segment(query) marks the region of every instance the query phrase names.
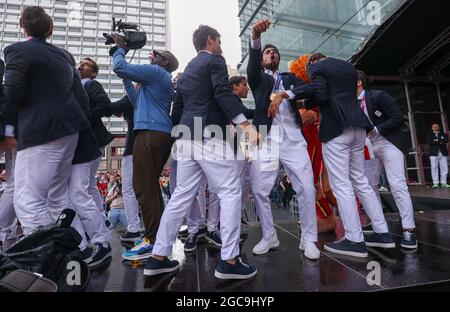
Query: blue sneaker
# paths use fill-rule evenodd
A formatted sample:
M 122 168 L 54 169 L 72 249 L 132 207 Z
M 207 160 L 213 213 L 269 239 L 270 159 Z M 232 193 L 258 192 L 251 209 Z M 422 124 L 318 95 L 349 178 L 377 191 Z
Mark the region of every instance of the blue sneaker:
M 395 243 L 392 238 L 391 234 L 389 232 L 385 233 L 376 233 L 374 232 L 373 234 L 365 235 L 364 237 L 366 246 L 370 247 L 391 248 L 395 248 Z
M 227 262 L 223 260 L 219 260 L 219 262 L 215 270 L 214 274 L 216 278 L 223 279 L 247 279 L 251 278 L 257 274 L 257 269 L 243 262 L 241 258 L 237 256 L 236 260 L 236 264 L 232 265 Z
M 367 250 L 365 242 L 356 243 L 344 238 L 338 241 L 330 243 L 324 245 L 325 250 L 330 252 L 342 255 L 364 258 L 368 256 Z
M 145 259 L 149 258 L 153 249 L 153 245 L 145 238 L 139 244 L 129 250 L 122 253 L 122 257 L 123 259 L 133 261 Z
M 404 231 L 406 232 L 403 232 L 403 238 L 401 242 L 401 247 L 408 249 L 417 249 L 418 247 L 416 235 L 413 233 L 408 231 Z
M 198 234 L 196 233 L 190 233 L 187 238 L 185 242 L 184 249 L 185 252 L 192 252 L 196 250 L 198 239 Z
M 144 271 L 144 275 L 147 276 L 151 276 L 165 273 L 169 273 L 175 271 L 179 268 L 179 262 L 175 260 L 170 260 L 166 257 L 164 260 L 160 261 L 150 256 L 145 265 Z

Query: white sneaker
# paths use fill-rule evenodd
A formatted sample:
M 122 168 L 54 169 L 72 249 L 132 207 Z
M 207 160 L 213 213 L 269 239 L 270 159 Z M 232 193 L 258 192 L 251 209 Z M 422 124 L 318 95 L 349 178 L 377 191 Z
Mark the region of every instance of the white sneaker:
M 280 243 L 277 237 L 276 233 L 275 232 L 270 238 L 269 240 L 265 240 L 263 237 L 260 241 L 253 249 L 253 253 L 257 255 L 260 255 L 268 253 L 271 249 L 279 247 Z
M 386 187 L 380 187 L 379 190 L 381 192 L 388 192 L 388 188 Z
M 320 257 L 320 252 L 314 242 L 304 241 L 306 240 L 301 239 L 299 247 L 300 250 L 304 251 L 305 256 L 310 259 L 315 260 L 319 259 Z

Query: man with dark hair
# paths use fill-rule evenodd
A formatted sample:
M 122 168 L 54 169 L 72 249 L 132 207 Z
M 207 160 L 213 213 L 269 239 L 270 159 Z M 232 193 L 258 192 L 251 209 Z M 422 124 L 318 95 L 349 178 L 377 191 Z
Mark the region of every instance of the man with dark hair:
M 81 81 L 89 97 L 90 113 L 90 121 L 91 127 L 94 132 L 97 142 L 97 146 L 101 153 L 96 159 L 92 161 L 90 165 L 89 182 L 89 193 L 93 198 L 100 212 L 104 215 L 103 201 L 98 189 L 96 181 L 96 175 L 106 146 L 113 140 L 113 136 L 106 128 L 101 118 L 111 116 L 111 102 L 103 87 L 95 78 L 97 77 L 99 68 L 95 61 L 90 58 L 83 58 L 77 67 L 80 74 Z
M 257 211 L 262 227 L 263 237 L 253 249 L 253 254 L 262 255 L 279 246 L 279 242 L 273 221 L 269 196 L 276 179 L 280 162 L 286 170 L 296 192 L 300 198 L 302 205 L 300 205 L 300 219 L 302 231 L 301 241 L 299 247 L 308 259 L 320 259 L 320 252 L 316 246 L 317 238 L 317 226 L 315 202 L 315 190 L 311 163 L 307 149 L 307 144 L 301 131 L 301 119 L 295 101 L 300 94 L 298 90 L 304 83 L 291 73 L 279 73 L 280 56 L 277 48 L 269 43 L 261 50 L 261 35 L 270 27 L 270 20 L 257 20 L 253 28 L 249 56 L 249 64 L 247 69 L 248 81 L 255 99 L 256 110 L 253 122 L 258 129 L 266 126 L 268 134 L 264 141 L 262 149 L 255 149 L 251 170 L 252 191 Z
M 427 141 L 429 145 L 429 152 L 433 184 L 432 188 L 435 189 L 439 187 L 439 181 L 442 188 L 450 188 L 450 185 L 447 184 L 448 166 L 448 154 L 447 143 L 449 142 L 447 134 L 441 131 L 439 124 L 435 123 L 432 126 L 432 133 L 428 134 Z
M 234 76 L 230 78 L 230 85 L 234 94 L 240 98 L 247 98 L 249 89 L 247 81 L 247 78 L 243 76 Z
M 223 137 L 224 129 L 231 122 L 243 128 L 252 143 L 258 142 L 258 135 L 242 113 L 240 100 L 231 93 L 225 59 L 221 56 L 222 52 L 220 36 L 217 31 L 208 26 L 201 25 L 194 33 L 193 41 L 198 54 L 188 65 L 178 83 L 177 96 L 174 102 L 172 118 L 174 124 L 179 124 L 176 130 L 184 136 L 176 142 L 183 147 L 183 155 L 178 157 L 177 174 L 177 186 L 164 212 L 152 255 L 148 260 L 143 275 L 154 275 L 171 272 L 178 270 L 179 262 L 168 260 L 184 216 L 189 212 L 197 195 L 202 177 L 206 175 L 209 185 L 217 194 L 220 200 L 220 232 L 222 241 L 221 258 L 214 274 L 219 279 L 248 279 L 258 274 L 256 269 L 244 263 L 240 257 L 239 242 L 241 215 L 241 195 L 238 168 L 235 164 L 235 159 L 224 159 L 223 151 L 227 149 L 227 144 Z M 206 149 L 212 145 L 215 147 L 214 152 Z M 194 128 L 199 128 L 202 133 L 196 132 Z M 200 159 L 196 156 L 204 155 Z M 197 124 L 200 119 L 202 124 Z
M 42 7 L 25 7 L 20 18 L 20 25 L 29 39 L 9 46 L 4 50 L 6 65 L 5 77 L 6 117 L 6 132 L 7 148 L 11 154 L 15 144 L 14 130 L 18 128 L 17 155 L 14 179 L 15 183 L 14 200 L 16 212 L 25 234 L 28 234 L 39 226 L 53 224 L 55 219 L 66 206 L 68 184 L 72 162 L 80 131 L 89 129 L 90 125 L 76 96 L 74 86 L 75 69 L 67 52 L 45 41 L 52 33 L 53 23 Z
M 339 254 L 358 257 L 367 257 L 368 255 L 357 207 L 355 191 L 372 223 L 375 234 L 370 237 L 370 245 L 387 248 L 394 248 L 395 244 L 388 230 L 387 224 L 383 214 L 381 205 L 374 190 L 370 186 L 364 171 L 364 147 L 366 139 L 366 129 L 373 128 L 357 100 L 357 72 L 353 65 L 347 62 L 332 58 L 328 58 L 322 54 L 316 53 L 311 56 L 307 68 L 311 83 L 303 86 L 302 90 L 309 98 L 308 105 L 319 106 L 320 112 L 319 138 L 323 146 L 323 157 L 328 173 L 333 192 L 337 200 L 339 210 L 345 230 L 345 238 L 332 243 L 325 244 L 325 250 Z
M 155 243 L 156 237 L 164 207 L 159 181 L 163 168 L 169 157 L 172 141 L 171 135 L 172 125 L 170 114 L 170 109 L 174 94 L 171 73 L 178 68 L 178 59 L 169 51 L 160 52 L 153 50 L 149 56 L 150 64 L 130 64 L 125 60 L 126 44 L 122 37 L 115 35 L 114 39 L 118 48 L 113 55 L 113 70 L 123 81 L 128 96 L 134 107 L 134 126 L 135 138 L 133 152 L 133 184 L 135 193 L 141 209 L 145 229 L 144 238 L 140 244 L 122 254 L 123 258 L 129 260 L 145 259 L 149 257 Z M 138 88 L 134 86 L 132 82 L 138 83 Z
M 393 197 L 400 213 L 403 229 L 403 239 L 400 245 L 404 248 L 411 249 L 417 248 L 417 241 L 414 232 L 415 227 L 413 207 L 407 184 L 405 166 L 405 159 L 404 155 L 408 153 L 407 139 L 401 129 L 403 122 L 402 114 L 394 99 L 384 91 L 380 90 L 366 90 L 367 78 L 365 73 L 357 70 L 358 76 L 357 91 L 358 99 L 365 114 L 373 126 L 373 129 L 368 136 L 372 146 L 374 155 L 381 163 L 385 169 L 388 181 L 391 187 Z M 365 238 L 367 246 L 377 247 L 373 237 L 377 233 L 371 233 L 366 229 L 365 233 L 368 234 Z M 378 179 L 381 172 L 373 172 Z M 375 192 L 378 192 L 377 186 L 371 185 Z

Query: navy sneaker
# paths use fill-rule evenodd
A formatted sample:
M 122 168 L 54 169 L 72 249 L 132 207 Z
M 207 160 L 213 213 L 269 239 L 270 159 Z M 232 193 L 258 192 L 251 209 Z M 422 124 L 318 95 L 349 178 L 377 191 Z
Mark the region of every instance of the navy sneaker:
M 111 258 L 111 254 L 112 252 L 109 242 L 105 248 L 102 243 L 95 243 L 94 246 L 95 246 L 92 252 L 92 261 L 88 263 L 89 267 L 93 267 L 97 266 L 101 264 L 110 258 Z
M 411 232 L 407 231 L 403 232 L 403 238 L 401 242 L 401 247 L 408 249 L 414 249 L 418 248 L 417 239 L 415 234 Z
M 107 218 L 105 221 L 105 223 L 106 227 L 110 230 L 112 230 L 113 229 L 112 224 Z
M 198 238 L 198 233 L 190 233 L 185 242 L 184 247 L 184 251 L 187 252 L 191 252 L 195 250 L 197 246 Z
M 327 251 L 338 254 L 362 258 L 368 257 L 367 249 L 365 243 L 365 242 L 356 243 L 344 238 L 343 239 L 330 243 L 324 245 L 324 249 Z
M 186 239 L 189 234 L 188 230 L 186 227 L 184 230 L 180 230 L 178 234 L 178 238 L 182 239 Z
M 389 232 L 385 233 L 376 233 L 374 232 L 373 234 L 367 235 L 364 236 L 366 246 L 370 247 L 391 248 L 395 248 L 395 243 L 392 238 L 391 234 Z
M 205 237 L 206 233 L 208 232 L 206 227 L 202 227 L 204 228 L 199 229 L 197 233 L 198 238 L 202 238 Z
M 128 242 L 134 242 L 142 238 L 142 236 L 140 232 L 129 232 L 127 231 L 126 233 L 120 236 L 121 241 Z
M 208 231 L 205 236 L 206 240 L 212 244 L 218 247 L 222 247 L 222 243 L 221 239 L 220 234 L 218 231 L 214 231 L 210 232 Z
M 166 257 L 165 259 L 161 261 L 156 259 L 152 257 L 150 257 L 145 264 L 144 273 L 145 276 L 151 276 L 165 273 L 169 273 L 175 271 L 179 268 L 179 262 L 175 260 L 170 260 Z
M 92 263 L 92 249 L 89 247 L 87 247 L 81 251 L 81 256 L 83 261 L 89 264 L 91 261 Z
M 363 226 L 362 229 L 364 235 L 369 235 L 374 233 L 373 229 L 371 224 L 370 224 Z
M 214 274 L 216 278 L 223 279 L 247 279 L 251 278 L 257 274 L 257 269 L 243 262 L 241 258 L 237 256 L 236 260 L 236 264 L 232 265 L 227 262 L 223 260 L 220 260 L 215 270 Z

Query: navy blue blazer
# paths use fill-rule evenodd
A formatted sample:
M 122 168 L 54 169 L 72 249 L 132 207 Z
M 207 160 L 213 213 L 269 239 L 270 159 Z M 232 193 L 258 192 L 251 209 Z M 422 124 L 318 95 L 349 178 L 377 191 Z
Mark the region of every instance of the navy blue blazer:
M 216 125 L 221 128 L 225 139 L 226 132 L 226 126 L 233 119 L 242 113 L 241 102 L 233 93 L 229 84 L 228 72 L 225 60 L 221 55 L 212 54 L 202 51 L 194 58 L 189 63 L 177 84 L 177 90 L 172 111 L 172 119 L 174 124 L 185 125 L 191 130 L 191 140 L 194 136 L 194 117 L 199 117 L 202 121 L 202 132 L 207 125 Z
M 409 140 L 402 128 L 404 124 L 403 116 L 398 106 L 393 98 L 387 93 L 381 90 L 365 90 L 365 97 L 367 109 L 370 119 L 374 126 L 376 126 L 380 134 L 406 155 L 409 150 Z
M 261 48 L 257 49 L 253 49 L 250 43 L 249 54 L 249 61 L 247 69 L 248 82 L 255 100 L 255 110 L 253 124 L 259 130 L 260 126 L 263 125 L 268 126 L 267 132 L 269 133 L 273 120 L 272 118 L 268 117 L 268 109 L 271 102 L 270 97 L 272 93 L 275 82 L 272 76 L 264 72 L 261 63 Z M 286 91 L 292 91 L 296 97 L 290 102 L 295 113 L 296 120 L 295 120 L 299 127 L 299 131 L 301 131 L 301 118 L 296 104 L 296 100 L 304 98 L 301 87 L 305 84 L 302 80 L 298 79 L 293 73 L 280 73 L 283 81 L 283 86 Z
M 124 152 L 123 156 L 128 156 L 133 154 L 133 150 L 135 137 L 134 132 L 134 107 L 130 100 L 129 100 L 128 96 L 124 96 L 123 98 L 115 102 L 112 102 L 111 107 L 112 109 L 111 114 L 123 114 L 123 118 L 126 120 L 128 130 L 127 131 L 126 143 Z
M 47 42 L 43 39 L 33 37 L 26 41 L 16 43 L 7 47 L 4 51 L 6 66 L 4 92 L 6 99 L 7 124 L 18 127 L 19 136 L 18 141 L 18 150 L 47 143 L 52 141 L 90 128 L 89 122 L 85 115 L 73 89 L 75 68 L 72 64 L 67 52 Z
M 436 136 L 434 133 L 430 133 L 427 138 L 427 141 L 429 145 L 429 156 L 438 156 L 439 152 L 440 151 L 444 156 L 448 156 L 447 143 L 449 142 L 448 137 L 445 133 L 441 132 Z
M 308 96 L 308 106 L 319 106 L 320 116 L 319 138 L 321 142 L 327 142 L 341 135 L 346 127 L 364 128 L 368 130 L 372 129 L 371 124 L 367 117 L 361 109 L 357 96 L 357 73 L 355 67 L 351 64 L 345 61 L 332 58 L 327 58 L 309 66 L 308 72 L 312 82 L 301 87 L 304 94 Z

